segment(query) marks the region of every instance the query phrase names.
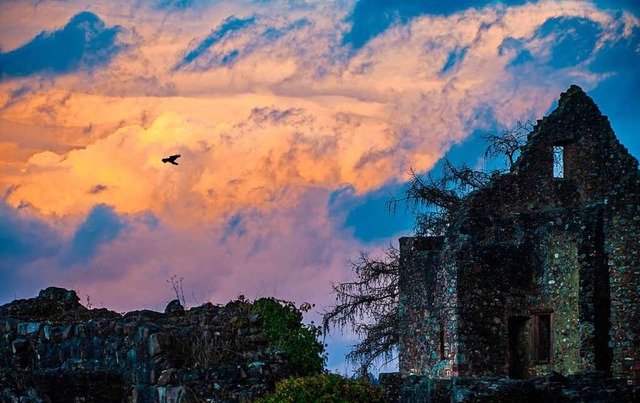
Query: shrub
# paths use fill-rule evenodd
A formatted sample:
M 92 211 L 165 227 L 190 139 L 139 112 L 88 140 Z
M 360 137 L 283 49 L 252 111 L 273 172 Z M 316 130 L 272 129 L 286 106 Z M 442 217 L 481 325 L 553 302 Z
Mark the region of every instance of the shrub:
M 260 298 L 253 303 L 253 310 L 263 317 L 263 327 L 271 343 L 286 352 L 298 375 L 318 374 L 323 371 L 326 360 L 325 345 L 318 340 L 321 334 L 320 326 L 306 325 L 301 322 L 303 317 L 302 310 L 310 310 L 310 304 L 303 304 L 299 310 L 294 303 L 273 298 Z
M 360 402 L 383 402 L 381 390 L 360 380 L 352 380 L 344 378 L 336 374 L 325 374 L 314 376 L 298 378 L 291 378 L 284 380 L 277 384 L 275 393 L 263 400 L 266 403 L 277 403 L 336 402 L 343 402 L 347 403 Z

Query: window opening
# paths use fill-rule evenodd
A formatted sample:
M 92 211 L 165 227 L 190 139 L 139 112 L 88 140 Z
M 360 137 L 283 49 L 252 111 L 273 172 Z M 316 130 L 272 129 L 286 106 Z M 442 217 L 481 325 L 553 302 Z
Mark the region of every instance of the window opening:
M 564 146 L 553 146 L 553 178 L 564 178 Z
M 536 363 L 549 363 L 551 358 L 552 343 L 551 338 L 551 328 L 552 324 L 551 319 L 551 314 L 540 314 L 538 315 L 534 315 L 533 319 L 533 361 Z

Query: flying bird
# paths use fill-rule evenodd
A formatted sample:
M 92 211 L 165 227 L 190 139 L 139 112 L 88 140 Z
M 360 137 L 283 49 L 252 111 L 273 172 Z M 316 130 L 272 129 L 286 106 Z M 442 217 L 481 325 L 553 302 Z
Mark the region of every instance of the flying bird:
M 178 154 L 174 154 L 176 155 L 171 155 L 170 157 L 164 158 L 162 160 L 163 163 L 167 163 L 168 162 L 174 165 L 180 165 L 175 161 L 182 155 Z

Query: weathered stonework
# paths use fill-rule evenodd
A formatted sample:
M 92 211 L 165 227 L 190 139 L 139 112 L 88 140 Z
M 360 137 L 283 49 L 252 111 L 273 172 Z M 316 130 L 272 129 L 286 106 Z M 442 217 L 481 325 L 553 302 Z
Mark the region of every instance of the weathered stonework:
M 505 376 L 516 378 L 551 375 L 554 371 L 564 375 L 596 370 L 637 383 L 640 370 L 640 180 L 637 160 L 619 143 L 608 122 L 591 99 L 578 86 L 572 86 L 559 100 L 557 109 L 536 124 L 510 173 L 493 177 L 488 186 L 471 194 L 443 238 L 400 238 L 400 370 L 403 375 L 420 374 L 441 378 L 460 376 Z M 554 163 L 554 148 L 562 157 L 562 164 Z
M 81 305 L 75 291 L 52 287 L 41 291 L 37 298 L 18 300 L 0 307 L 0 402 L 148 402 L 171 403 L 210 401 L 223 402 L 253 401 L 273 391 L 277 382 L 293 375 L 305 375 L 291 361 L 284 351 L 270 343 L 263 327 L 263 318 L 252 310 L 250 304 L 244 300 L 233 301 L 223 306 L 209 303 L 186 310 L 177 300 L 170 303 L 165 313 L 146 310 L 129 312 L 123 315 L 104 309 L 88 309 Z

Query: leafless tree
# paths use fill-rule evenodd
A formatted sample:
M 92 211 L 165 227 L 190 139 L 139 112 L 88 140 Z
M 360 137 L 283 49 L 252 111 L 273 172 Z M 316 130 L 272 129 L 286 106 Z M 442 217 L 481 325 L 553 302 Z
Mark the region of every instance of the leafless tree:
M 347 360 L 358 365 L 366 371 L 375 359 L 379 357 L 391 359 L 393 350 L 398 341 L 398 317 L 397 313 L 398 299 L 398 263 L 399 253 L 398 249 L 390 245 L 385 251 L 384 256 L 380 258 L 372 257 L 367 253 L 362 251 L 356 259 L 350 262 L 356 280 L 348 282 L 333 284 L 333 291 L 336 297 L 336 304 L 331 311 L 325 313 L 323 320 L 323 326 L 326 333 L 332 325 L 342 328 L 350 327 L 360 339 L 347 356 Z
M 351 328 L 360 339 L 347 356 L 347 360 L 359 366 L 359 371 L 366 372 L 378 358 L 391 359 L 399 339 L 397 310 L 398 306 L 399 250 L 390 244 L 381 257 L 372 257 L 362 250 L 356 259 L 350 262 L 354 277 L 353 281 L 332 285 L 337 303 L 322 317 L 325 334 L 332 327 Z M 532 126 L 530 120 L 524 123 L 518 122 L 514 129 L 504 131 L 500 134 L 487 134 L 483 136 L 487 146 L 484 159 L 494 161 L 504 159 L 507 169 L 495 169 L 491 171 L 477 170 L 465 164 L 456 167 L 445 157 L 441 173 L 437 176 L 430 173 L 422 175 L 411 169 L 407 187 L 402 197 L 393 197 L 387 204 L 388 209 L 394 211 L 401 205 L 414 211 L 416 217 L 415 232 L 417 236 L 443 235 L 453 218 L 461 208 L 465 199 L 471 192 L 486 187 L 493 175 L 509 171 L 514 164 Z
M 527 120 L 517 122 L 515 128 L 505 130 L 500 134 L 490 133 L 483 135 L 487 147 L 485 153 L 485 158 L 490 159 L 496 159 L 505 158 L 507 163 L 507 169 L 510 169 L 515 163 L 521 147 L 525 143 L 527 136 L 533 128 L 533 122 Z

